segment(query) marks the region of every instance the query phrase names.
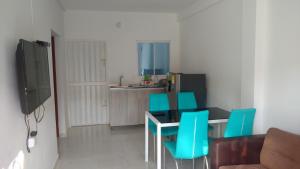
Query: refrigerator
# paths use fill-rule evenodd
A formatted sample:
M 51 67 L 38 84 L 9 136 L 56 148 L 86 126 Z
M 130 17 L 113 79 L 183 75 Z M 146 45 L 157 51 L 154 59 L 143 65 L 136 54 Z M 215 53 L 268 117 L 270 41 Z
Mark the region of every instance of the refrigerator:
M 189 74 L 177 73 L 175 74 L 171 74 L 169 78 L 169 82 L 167 90 L 168 92 L 170 103 L 170 108 L 173 109 L 177 109 L 177 100 L 176 93 L 179 92 L 194 92 L 196 99 L 198 108 L 206 108 L 207 106 L 207 98 L 206 79 L 206 75 L 204 74 Z

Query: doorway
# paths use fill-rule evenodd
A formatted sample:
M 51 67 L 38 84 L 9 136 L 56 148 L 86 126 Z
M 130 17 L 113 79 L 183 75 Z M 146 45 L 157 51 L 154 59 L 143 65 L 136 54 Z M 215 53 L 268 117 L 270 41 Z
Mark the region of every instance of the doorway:
M 105 41 L 88 39 L 82 40 L 66 39 L 64 46 L 66 52 L 65 55 L 66 63 L 67 96 L 68 118 L 69 123 L 70 127 L 81 126 L 85 126 L 103 124 L 109 124 L 109 116 L 107 108 L 108 102 L 108 89 L 107 80 L 106 57 L 106 45 Z

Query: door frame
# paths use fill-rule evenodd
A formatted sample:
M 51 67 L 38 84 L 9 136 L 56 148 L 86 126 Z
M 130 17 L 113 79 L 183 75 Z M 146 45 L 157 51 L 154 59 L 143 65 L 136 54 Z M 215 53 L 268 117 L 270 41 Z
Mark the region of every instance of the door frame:
M 57 73 L 56 64 L 56 49 L 55 42 L 56 38 L 55 35 L 51 34 L 51 42 L 52 58 L 52 67 L 53 79 L 54 95 L 55 111 L 56 130 L 56 135 L 58 139 L 60 135 L 59 134 L 59 119 L 58 104 L 57 87 L 57 76 L 56 71 Z

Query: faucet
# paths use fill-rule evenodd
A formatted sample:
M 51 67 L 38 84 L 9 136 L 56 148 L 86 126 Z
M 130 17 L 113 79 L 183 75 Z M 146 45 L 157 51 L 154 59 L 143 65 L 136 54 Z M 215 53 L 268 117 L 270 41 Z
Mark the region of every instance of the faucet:
M 122 80 L 124 77 L 122 74 L 119 78 L 119 86 L 122 86 Z

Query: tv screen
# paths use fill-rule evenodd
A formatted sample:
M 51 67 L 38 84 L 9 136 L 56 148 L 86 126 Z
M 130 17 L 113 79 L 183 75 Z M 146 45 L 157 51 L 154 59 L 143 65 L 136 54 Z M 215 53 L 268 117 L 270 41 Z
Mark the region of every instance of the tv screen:
M 47 47 L 45 47 L 33 42 L 31 42 L 21 39 L 18 45 L 16 54 L 19 90 L 21 103 L 22 112 L 25 114 L 29 114 L 46 101 L 51 95 L 49 69 L 48 54 Z
M 50 80 L 49 71 L 48 52 L 47 47 L 44 47 L 37 44 L 34 45 L 37 47 L 35 47 L 37 66 L 37 73 L 38 79 L 37 77 L 38 85 L 39 100 L 39 105 L 43 104 L 51 95 Z

